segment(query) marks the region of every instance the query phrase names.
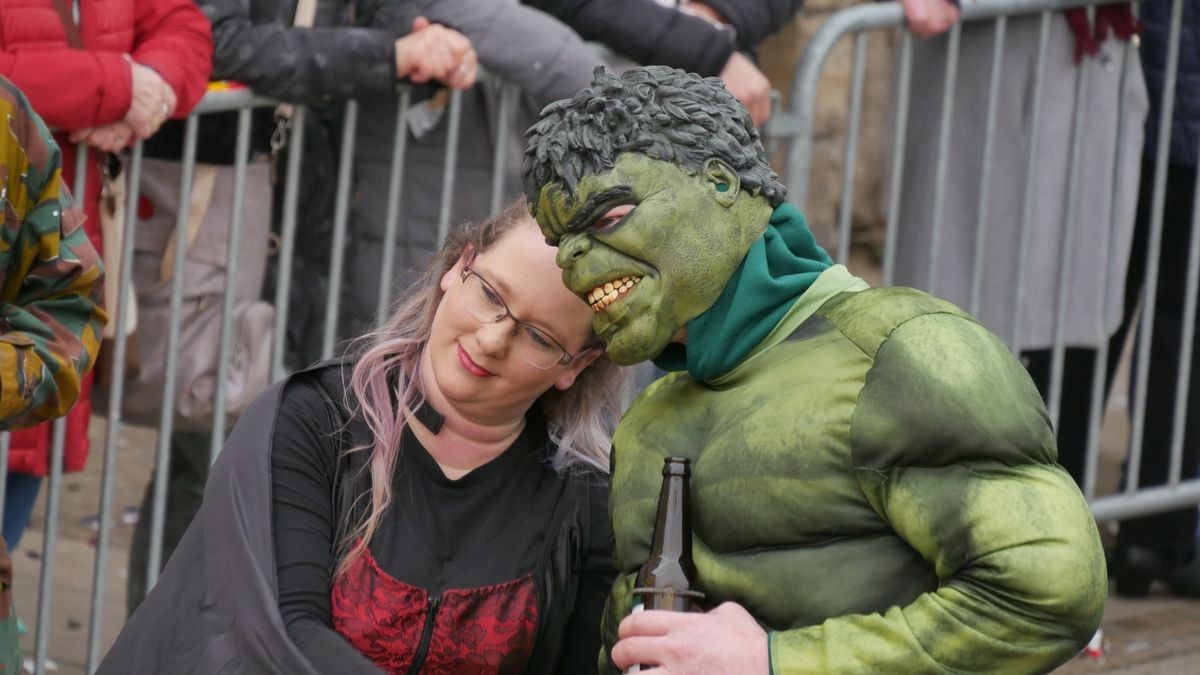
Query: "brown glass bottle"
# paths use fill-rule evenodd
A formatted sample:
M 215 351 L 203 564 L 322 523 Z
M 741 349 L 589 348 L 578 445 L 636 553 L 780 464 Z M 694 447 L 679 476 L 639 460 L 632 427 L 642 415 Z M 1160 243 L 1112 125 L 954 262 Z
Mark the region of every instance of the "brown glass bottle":
M 701 611 L 700 602 L 704 596 L 698 589 L 696 568 L 693 560 L 689 481 L 691 472 L 689 459 L 667 456 L 662 470 L 663 480 L 659 498 L 654 532 L 649 557 L 639 570 L 633 592 L 636 598 L 635 612 L 644 609 L 679 611 Z

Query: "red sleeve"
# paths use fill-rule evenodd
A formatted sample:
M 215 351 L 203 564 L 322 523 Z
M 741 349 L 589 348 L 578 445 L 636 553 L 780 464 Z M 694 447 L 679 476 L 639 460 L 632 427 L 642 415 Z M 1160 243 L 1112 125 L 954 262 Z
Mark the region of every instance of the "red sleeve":
M 151 67 L 161 75 L 174 90 L 177 97 L 176 118 L 185 117 L 204 95 L 211 71 L 213 46 L 209 21 L 192 0 L 136 0 L 135 37 L 134 60 Z
M 0 73 L 18 86 L 48 126 L 67 131 L 113 123 L 123 118 L 129 107 L 131 98 L 130 66 L 120 53 L 76 50 L 65 46 L 61 48 L 35 52 L 0 50 Z

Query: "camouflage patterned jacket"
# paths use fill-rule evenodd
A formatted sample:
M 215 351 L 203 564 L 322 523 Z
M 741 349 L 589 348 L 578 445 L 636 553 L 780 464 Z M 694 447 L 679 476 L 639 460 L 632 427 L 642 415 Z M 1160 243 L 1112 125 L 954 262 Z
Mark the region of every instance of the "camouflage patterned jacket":
M 102 265 L 82 227 L 82 212 L 69 206 L 69 196 L 61 184 L 61 154 L 46 127 L 17 88 L 7 80 L 0 77 L 0 181 L 5 223 L 0 241 L 0 428 L 9 429 L 63 416 L 78 399 L 81 380 L 94 363 L 106 315 L 100 304 Z

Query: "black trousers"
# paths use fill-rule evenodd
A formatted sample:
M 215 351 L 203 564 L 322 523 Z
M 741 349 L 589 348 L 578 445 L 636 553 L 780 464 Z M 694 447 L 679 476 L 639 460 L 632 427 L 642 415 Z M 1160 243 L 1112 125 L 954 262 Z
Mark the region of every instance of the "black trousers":
M 1167 483 L 1170 464 L 1170 448 L 1177 398 L 1176 385 L 1180 367 L 1189 246 L 1191 234 L 1196 168 L 1170 164 L 1168 170 L 1150 358 L 1147 365 L 1134 358 L 1130 399 L 1140 370 L 1148 367 L 1145 416 L 1138 486 L 1147 487 Z M 1065 351 L 1062 392 L 1057 433 L 1060 462 L 1081 484 L 1089 423 L 1089 410 L 1097 352 L 1091 349 L 1069 348 Z M 1106 396 L 1111 387 L 1116 367 L 1129 335 L 1138 333 L 1134 321 L 1145 280 L 1154 167 L 1152 162 L 1143 162 L 1138 208 L 1127 278 L 1122 324 L 1109 342 L 1108 360 L 1103 371 Z M 1198 518 L 1196 506 L 1122 521 L 1119 537 L 1122 542 L 1150 546 L 1166 552 L 1189 554 L 1194 546 Z M 1192 355 L 1184 429 L 1182 479 L 1200 476 L 1200 325 L 1192 338 Z M 1051 354 L 1048 349 L 1023 353 L 1030 374 L 1044 396 L 1048 396 L 1051 370 Z

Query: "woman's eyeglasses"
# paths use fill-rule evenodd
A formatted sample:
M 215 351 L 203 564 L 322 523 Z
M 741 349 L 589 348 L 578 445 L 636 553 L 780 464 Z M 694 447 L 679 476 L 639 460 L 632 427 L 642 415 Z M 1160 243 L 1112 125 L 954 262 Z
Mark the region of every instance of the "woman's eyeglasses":
M 460 300 L 465 310 L 475 319 L 484 323 L 495 323 L 510 317 L 514 322 L 514 347 L 523 360 L 538 369 L 549 369 L 557 365 L 568 365 L 579 354 L 571 354 L 554 338 L 544 331 L 515 317 L 511 312 L 500 294 L 479 273 L 465 265 L 460 274 L 463 285 Z

